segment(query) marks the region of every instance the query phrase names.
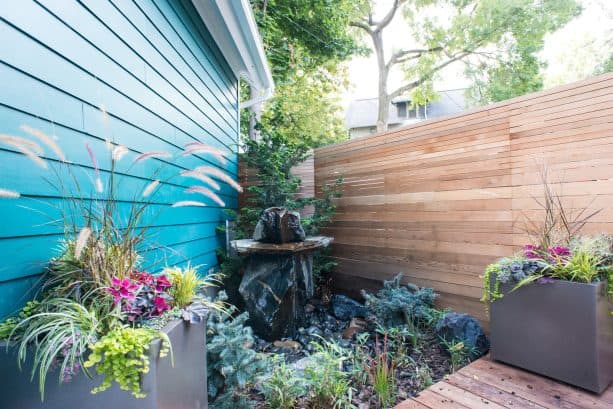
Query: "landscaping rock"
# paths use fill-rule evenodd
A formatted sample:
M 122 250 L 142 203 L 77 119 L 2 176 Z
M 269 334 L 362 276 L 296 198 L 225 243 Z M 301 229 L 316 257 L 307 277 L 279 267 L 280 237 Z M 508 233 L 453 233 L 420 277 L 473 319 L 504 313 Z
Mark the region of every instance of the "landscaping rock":
M 292 367 L 295 371 L 297 376 L 299 377 L 303 377 L 305 368 L 309 365 L 311 361 L 311 357 L 306 357 L 302 358 L 292 364 Z
M 306 324 L 306 313 L 304 308 L 309 298 L 313 296 L 312 266 L 312 255 L 304 252 L 286 255 L 266 254 L 254 254 L 250 256 L 246 269 L 239 287 L 239 291 L 244 301 L 246 309 L 250 315 L 249 324 L 257 335 L 269 341 L 273 341 L 285 337 L 295 335 L 298 328 Z
M 438 336 L 450 342 L 455 341 L 463 341 L 467 347 L 474 348 L 474 352 L 469 358 L 473 360 L 485 354 L 489 349 L 489 342 L 478 321 L 470 315 L 451 312 L 442 317 L 436 324 L 436 332 Z
M 330 307 L 330 312 L 337 318 L 344 321 L 347 321 L 355 317 L 360 317 L 364 318 L 368 316 L 368 311 L 366 307 L 360 303 L 346 296 L 342 295 L 335 295 L 331 298 Z
M 253 240 L 261 242 L 279 244 L 293 242 L 300 242 L 305 240 L 305 233 L 300 222 L 300 213 L 286 210 L 288 209 L 277 207 L 272 207 L 265 210 L 261 216 L 256 226 L 253 236 Z

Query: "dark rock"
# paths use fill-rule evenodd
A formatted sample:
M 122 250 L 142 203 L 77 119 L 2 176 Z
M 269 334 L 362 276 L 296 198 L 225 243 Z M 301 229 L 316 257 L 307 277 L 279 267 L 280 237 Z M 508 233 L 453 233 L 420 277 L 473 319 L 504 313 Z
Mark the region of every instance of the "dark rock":
M 330 312 L 337 318 L 344 321 L 347 321 L 355 317 L 360 317 L 364 318 L 368 316 L 368 311 L 366 307 L 360 303 L 346 296 L 337 294 L 331 298 L 330 307 Z
M 298 328 L 307 324 L 306 315 L 304 308 L 309 298 L 313 296 L 312 263 L 312 254 L 307 252 L 286 255 L 270 254 L 254 254 L 250 255 L 239 289 L 245 304 L 245 308 L 250 314 L 249 324 L 253 329 L 255 334 L 269 341 L 273 341 L 286 336 L 294 336 Z
M 436 324 L 436 332 L 439 337 L 449 342 L 455 342 L 460 341 L 464 342 L 466 346 L 474 350 L 474 352 L 469 358 L 473 360 L 485 354 L 489 349 L 489 342 L 478 321 L 470 315 L 451 312 L 442 317 Z
M 323 334 L 322 330 L 318 327 L 316 326 L 312 326 L 307 329 L 307 333 L 312 336 L 322 336 Z
M 272 207 L 265 210 L 261 216 L 256 226 L 253 236 L 253 240 L 266 243 L 274 243 L 279 244 L 293 242 L 300 242 L 305 240 L 305 233 L 300 222 L 300 213 L 289 211 L 286 208 Z

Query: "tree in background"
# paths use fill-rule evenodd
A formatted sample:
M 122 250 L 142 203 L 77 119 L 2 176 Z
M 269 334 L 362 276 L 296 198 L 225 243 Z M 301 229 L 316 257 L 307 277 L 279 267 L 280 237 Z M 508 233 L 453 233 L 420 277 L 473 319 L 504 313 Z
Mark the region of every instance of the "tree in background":
M 248 119 L 243 118 L 244 123 L 250 123 L 249 133 L 252 139 L 257 130 L 255 123 L 259 121 L 263 129 L 273 129 L 290 141 L 303 143 L 311 148 L 346 139 L 347 132 L 343 125 L 341 108 L 338 103 L 338 92 L 346 83 L 346 75 L 341 63 L 357 53 L 365 51 L 358 43 L 350 25 L 351 21 L 364 12 L 365 1 L 359 0 L 252 0 L 255 17 L 261 34 L 276 86 L 275 96 L 262 107 L 256 107 Z
M 436 97 L 433 87 L 433 81 L 439 72 L 449 65 L 459 62 L 466 64 L 468 76 L 475 82 L 473 95 L 480 103 L 504 99 L 542 88 L 542 80 L 539 73 L 541 63 L 535 54 L 543 48 L 543 36 L 563 26 L 581 11 L 575 0 L 394 0 L 390 10 L 380 19 L 374 19 L 372 1 L 364 17 L 353 21 L 352 25 L 362 30 L 370 39 L 376 55 L 379 70 L 378 87 L 378 109 L 377 132 L 387 131 L 390 101 L 401 95 L 410 95 L 413 104 L 424 104 Z M 384 51 L 383 31 L 396 17 L 402 14 L 407 26 L 407 47 L 394 52 L 388 58 Z M 393 90 L 387 90 L 390 71 L 395 68 L 402 69 L 406 79 L 403 85 Z

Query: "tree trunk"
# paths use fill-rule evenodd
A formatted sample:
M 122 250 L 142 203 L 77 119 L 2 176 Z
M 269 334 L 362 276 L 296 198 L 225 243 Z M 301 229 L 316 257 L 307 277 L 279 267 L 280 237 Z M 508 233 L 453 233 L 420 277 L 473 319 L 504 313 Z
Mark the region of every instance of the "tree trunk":
M 389 104 L 390 102 L 387 90 L 387 84 L 389 69 L 385 61 L 382 37 L 382 30 L 376 30 L 371 34 L 377 58 L 378 70 L 378 113 L 376 125 L 377 133 L 384 132 L 388 130 L 389 112 Z

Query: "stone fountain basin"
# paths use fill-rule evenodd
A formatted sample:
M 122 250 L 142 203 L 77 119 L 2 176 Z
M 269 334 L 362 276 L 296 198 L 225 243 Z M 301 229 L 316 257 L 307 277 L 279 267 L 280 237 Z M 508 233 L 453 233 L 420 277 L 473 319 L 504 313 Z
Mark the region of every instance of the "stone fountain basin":
M 314 236 L 308 237 L 302 242 L 292 242 L 279 244 L 259 242 L 252 239 L 235 240 L 231 242 L 233 249 L 240 255 L 246 255 L 255 253 L 276 254 L 288 254 L 314 250 L 328 246 L 335 240 L 331 237 L 323 236 Z

